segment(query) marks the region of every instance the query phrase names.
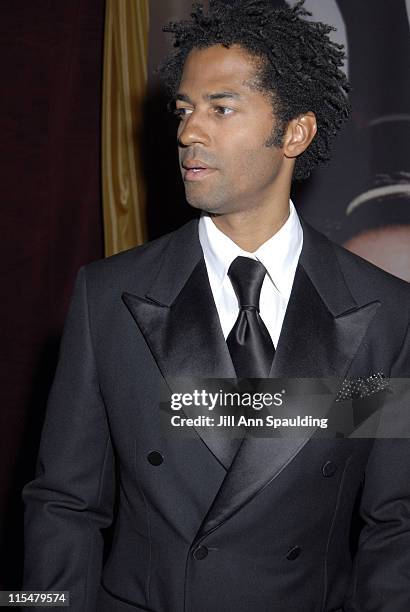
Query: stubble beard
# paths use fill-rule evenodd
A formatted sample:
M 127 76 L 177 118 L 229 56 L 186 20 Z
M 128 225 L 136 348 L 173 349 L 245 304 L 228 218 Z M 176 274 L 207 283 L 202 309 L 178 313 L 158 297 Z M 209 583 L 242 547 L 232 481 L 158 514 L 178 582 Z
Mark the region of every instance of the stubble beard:
M 195 186 L 185 186 L 185 196 L 189 205 L 194 208 L 202 211 L 208 213 L 223 214 L 221 213 L 227 212 L 226 207 L 227 195 L 223 189 L 215 190 L 214 193 L 205 194 L 196 192 Z

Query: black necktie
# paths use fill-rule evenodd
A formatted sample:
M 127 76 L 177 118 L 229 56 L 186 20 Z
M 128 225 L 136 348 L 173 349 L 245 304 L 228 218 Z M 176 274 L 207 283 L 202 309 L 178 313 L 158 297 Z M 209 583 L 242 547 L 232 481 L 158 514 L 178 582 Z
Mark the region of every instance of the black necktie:
M 259 303 L 260 293 L 266 270 L 261 262 L 246 257 L 239 256 L 233 261 L 228 271 L 228 275 L 231 281 L 238 300 L 240 310 L 234 326 L 228 335 L 227 342 L 235 370 L 238 378 L 263 378 L 268 377 L 275 351 L 274 346 L 268 331 L 259 314 Z

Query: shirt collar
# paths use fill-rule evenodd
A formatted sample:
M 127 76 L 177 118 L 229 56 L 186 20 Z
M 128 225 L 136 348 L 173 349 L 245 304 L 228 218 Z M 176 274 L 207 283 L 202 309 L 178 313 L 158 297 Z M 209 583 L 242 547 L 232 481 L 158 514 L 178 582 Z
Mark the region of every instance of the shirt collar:
M 208 214 L 203 213 L 199 222 L 199 238 L 206 262 L 208 270 L 219 285 L 224 282 L 230 265 L 235 258 L 242 255 L 261 261 L 265 267 L 269 276 L 277 289 L 283 296 L 289 298 L 292 287 L 295 271 L 302 247 L 303 239 L 303 231 L 296 210 L 291 200 L 290 203 L 290 210 L 288 218 L 282 227 L 253 253 L 244 251 L 219 229 Z

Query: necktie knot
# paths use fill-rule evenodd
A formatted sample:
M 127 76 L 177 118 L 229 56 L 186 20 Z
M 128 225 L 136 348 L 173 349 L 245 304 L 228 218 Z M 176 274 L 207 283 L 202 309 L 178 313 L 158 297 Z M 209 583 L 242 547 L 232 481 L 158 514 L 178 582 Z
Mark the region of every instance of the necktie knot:
M 241 310 L 251 310 L 255 309 L 259 312 L 259 304 L 261 288 L 266 274 L 266 270 L 262 263 L 256 260 L 241 256 L 238 256 L 231 264 L 228 271 L 228 275 L 231 281 Z

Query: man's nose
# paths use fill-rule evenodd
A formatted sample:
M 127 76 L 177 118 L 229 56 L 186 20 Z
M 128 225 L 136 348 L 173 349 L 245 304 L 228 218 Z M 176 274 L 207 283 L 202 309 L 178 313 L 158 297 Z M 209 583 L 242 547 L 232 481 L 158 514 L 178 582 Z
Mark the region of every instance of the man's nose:
M 185 119 L 180 125 L 178 132 L 178 142 L 179 146 L 184 147 L 190 146 L 194 144 L 199 144 L 208 145 L 210 140 L 209 130 L 207 124 L 206 118 L 200 113 L 195 111 L 185 118 Z

